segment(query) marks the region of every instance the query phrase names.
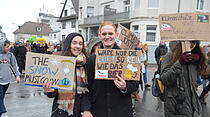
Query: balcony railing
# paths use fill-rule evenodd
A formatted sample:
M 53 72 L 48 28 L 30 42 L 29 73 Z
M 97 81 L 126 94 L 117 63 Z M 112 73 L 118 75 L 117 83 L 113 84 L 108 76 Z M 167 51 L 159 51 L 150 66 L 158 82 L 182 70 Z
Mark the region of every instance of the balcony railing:
M 84 19 L 84 23 L 81 25 L 85 25 L 98 24 L 104 21 L 111 21 L 116 22 L 124 20 L 129 20 L 129 12 L 121 12 L 123 13 L 119 13 L 108 15 L 102 15 L 96 16 L 85 18 Z

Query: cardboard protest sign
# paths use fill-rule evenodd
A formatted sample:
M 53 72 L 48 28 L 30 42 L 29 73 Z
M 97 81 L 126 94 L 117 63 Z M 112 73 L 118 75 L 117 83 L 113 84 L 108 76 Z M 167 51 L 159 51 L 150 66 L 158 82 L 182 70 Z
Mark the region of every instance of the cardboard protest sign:
M 140 67 L 141 59 L 141 53 L 140 51 L 132 50 L 125 50 L 107 49 L 98 49 L 96 53 L 95 78 L 96 79 L 101 79 L 112 80 L 116 78 L 116 74 L 117 74 L 121 77 L 126 80 L 140 80 L 140 71 L 141 65 Z
M 181 40 L 185 41 L 196 40 L 206 41 L 210 41 L 210 24 L 209 19 L 210 13 L 178 13 L 174 14 L 162 14 L 159 16 L 160 30 L 161 41 L 174 41 Z
M 123 26 L 119 24 L 118 25 L 117 31 L 119 34 L 116 40 L 115 40 L 118 46 L 122 49 L 135 49 L 139 42 L 139 40 L 135 34 L 128 29 Z
M 42 54 L 27 52 L 26 58 L 26 62 L 25 73 L 24 82 L 26 85 L 37 86 L 42 86 L 43 83 L 46 83 L 52 81 L 52 87 L 55 88 L 70 90 L 72 90 L 75 70 L 75 64 L 76 58 L 72 57 L 60 56 L 56 55 L 52 55 Z

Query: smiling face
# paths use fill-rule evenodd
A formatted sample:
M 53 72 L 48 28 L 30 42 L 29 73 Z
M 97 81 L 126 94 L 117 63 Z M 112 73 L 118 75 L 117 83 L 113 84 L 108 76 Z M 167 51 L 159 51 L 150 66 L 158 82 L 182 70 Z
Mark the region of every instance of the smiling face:
M 73 56 L 77 56 L 81 54 L 82 53 L 83 45 L 83 41 L 82 37 L 78 36 L 75 36 L 72 40 L 72 41 L 70 45 L 70 50 L 73 55 Z
M 102 27 L 101 28 L 99 35 L 100 38 L 102 42 L 104 48 L 112 48 L 113 47 L 115 42 L 115 38 L 117 37 L 118 33 L 115 32 L 115 28 L 111 25 L 105 25 Z

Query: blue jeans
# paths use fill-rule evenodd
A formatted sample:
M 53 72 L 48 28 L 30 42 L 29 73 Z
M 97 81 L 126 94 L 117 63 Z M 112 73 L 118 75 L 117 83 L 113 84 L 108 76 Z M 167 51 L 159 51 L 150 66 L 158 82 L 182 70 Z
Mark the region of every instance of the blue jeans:
M 5 105 L 4 104 L 4 100 L 5 94 L 9 86 L 9 84 L 5 85 L 0 85 L 0 113 L 5 113 L 6 111 Z
M 144 84 L 147 84 L 147 68 L 145 66 L 145 73 L 143 73 L 143 76 Z

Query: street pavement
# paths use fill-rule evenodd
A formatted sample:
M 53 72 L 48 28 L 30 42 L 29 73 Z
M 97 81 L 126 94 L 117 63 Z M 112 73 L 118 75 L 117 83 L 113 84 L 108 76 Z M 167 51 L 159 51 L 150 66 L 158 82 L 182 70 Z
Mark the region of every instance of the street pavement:
M 5 104 L 8 112 L 1 117 L 50 117 L 51 110 L 52 104 L 53 99 L 48 98 L 44 95 L 43 90 L 42 88 L 38 87 L 25 86 L 23 83 L 18 84 L 14 83 L 12 83 L 9 88 L 6 94 L 5 100 Z M 140 101 L 136 101 L 135 104 L 135 110 L 136 112 L 135 117 L 164 117 L 164 113 L 163 108 L 164 108 L 163 104 L 159 99 L 152 96 L 151 91 L 150 89 L 147 89 L 143 91 L 140 90 L 140 93 L 139 93 L 141 97 Z M 210 115 L 210 96 L 208 96 L 207 99 L 207 105 L 203 107 L 203 111 L 201 117 L 209 117 Z M 151 80 L 155 71 L 157 67 L 156 65 L 149 65 L 148 68 L 148 81 L 151 85 Z M 198 90 L 199 94 L 200 93 L 202 89 L 200 87 Z

